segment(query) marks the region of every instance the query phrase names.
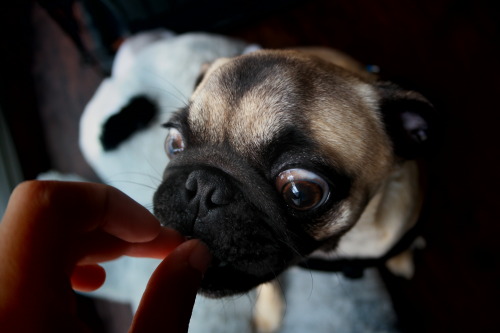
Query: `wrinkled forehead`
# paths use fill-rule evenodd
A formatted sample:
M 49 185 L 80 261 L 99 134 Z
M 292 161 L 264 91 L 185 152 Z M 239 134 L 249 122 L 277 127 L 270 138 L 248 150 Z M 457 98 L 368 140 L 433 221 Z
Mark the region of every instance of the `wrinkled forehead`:
M 194 137 L 210 144 L 228 143 L 245 156 L 255 156 L 270 143 L 291 128 L 311 138 L 317 145 L 316 150 L 321 151 L 336 164 L 360 174 L 368 161 L 371 165 L 384 164 L 390 154 L 388 141 L 377 109 L 378 97 L 372 86 L 349 75 L 337 68 L 313 59 L 291 56 L 286 53 L 267 53 L 261 56 L 245 56 L 231 60 L 220 61 L 206 76 L 193 95 L 189 111 L 188 122 Z M 383 162 L 376 162 L 383 155 Z
M 250 58 L 237 61 L 230 61 L 223 64 L 207 75 L 193 95 L 190 106 L 188 121 L 194 136 L 206 142 L 216 144 L 224 142 L 230 142 L 236 150 L 241 150 L 246 154 L 266 146 L 278 135 L 292 126 L 298 126 L 301 110 L 306 103 L 308 98 L 290 67 L 274 59 L 254 59 Z

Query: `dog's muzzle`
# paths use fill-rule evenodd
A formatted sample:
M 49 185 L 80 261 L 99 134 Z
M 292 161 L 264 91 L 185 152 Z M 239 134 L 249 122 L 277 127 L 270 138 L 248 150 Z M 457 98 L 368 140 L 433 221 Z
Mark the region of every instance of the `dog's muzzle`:
M 196 168 L 186 167 L 177 167 L 167 170 L 165 180 L 156 193 L 154 199 L 154 212 L 163 225 L 177 230 L 187 237 L 200 239 L 211 249 L 213 256 L 213 264 L 206 273 L 201 290 L 212 297 L 244 292 L 265 281 L 272 279 L 288 266 L 293 257 L 292 247 L 284 231 L 278 232 L 277 223 L 275 214 L 270 214 L 258 208 L 259 204 L 253 204 L 252 193 L 230 176 L 215 168 L 205 166 Z

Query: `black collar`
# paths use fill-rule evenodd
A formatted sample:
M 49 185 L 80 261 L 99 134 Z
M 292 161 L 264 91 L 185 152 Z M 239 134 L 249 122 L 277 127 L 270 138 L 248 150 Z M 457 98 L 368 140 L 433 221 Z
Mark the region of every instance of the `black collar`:
M 342 272 L 346 277 L 354 279 L 363 277 L 364 269 L 372 267 L 380 267 L 386 263 L 386 261 L 408 249 L 414 242 L 420 233 L 419 223 L 417 222 L 409 231 L 405 233 L 401 239 L 385 254 L 377 258 L 342 259 L 334 259 L 330 260 L 326 259 L 309 258 L 299 263 L 298 266 L 302 268 L 327 272 Z

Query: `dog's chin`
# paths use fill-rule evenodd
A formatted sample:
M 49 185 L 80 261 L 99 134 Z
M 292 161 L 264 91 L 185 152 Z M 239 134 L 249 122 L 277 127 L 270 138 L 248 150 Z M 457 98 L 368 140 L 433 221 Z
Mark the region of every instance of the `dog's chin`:
M 275 278 L 286 269 L 294 262 L 294 255 L 289 251 L 283 249 L 275 248 L 272 242 L 262 244 L 258 249 L 252 248 L 241 247 L 237 249 L 239 256 L 232 257 L 226 252 L 217 247 L 213 247 L 211 240 L 205 239 L 201 239 L 211 248 L 213 257 L 212 262 L 209 268 L 205 273 L 201 286 L 200 293 L 211 298 L 216 298 L 246 293 L 261 284 L 269 281 Z
M 231 267 L 212 267 L 207 270 L 204 276 L 199 293 L 207 297 L 214 298 L 218 298 L 235 295 L 243 294 L 261 284 L 276 278 L 276 273 L 272 272 L 259 277 L 239 271 Z

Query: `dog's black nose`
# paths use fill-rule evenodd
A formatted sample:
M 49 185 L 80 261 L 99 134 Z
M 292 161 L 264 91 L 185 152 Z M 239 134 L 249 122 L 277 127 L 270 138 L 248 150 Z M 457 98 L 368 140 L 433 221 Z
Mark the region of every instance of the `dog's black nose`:
M 211 210 L 221 206 L 228 205 L 234 196 L 233 186 L 227 176 L 215 170 L 195 170 L 188 175 L 185 186 L 190 203 L 190 205 L 198 205 L 198 217 L 206 215 Z

